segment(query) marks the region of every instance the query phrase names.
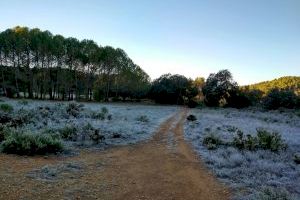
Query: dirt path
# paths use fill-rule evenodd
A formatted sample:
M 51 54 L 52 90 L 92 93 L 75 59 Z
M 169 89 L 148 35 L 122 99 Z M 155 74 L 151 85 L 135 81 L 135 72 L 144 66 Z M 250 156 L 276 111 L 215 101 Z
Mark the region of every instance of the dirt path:
M 113 148 L 103 152 L 82 151 L 78 157 L 66 158 L 48 157 L 50 158 L 38 157 L 30 158 L 0 154 L 0 199 L 97 199 L 138 200 L 187 200 L 191 199 L 204 200 L 216 200 L 229 199 L 229 191 L 215 179 L 203 166 L 189 145 L 184 141 L 183 134 L 183 125 L 186 115 L 186 110 L 182 110 L 162 124 L 152 140 L 135 145 Z M 48 164 L 58 164 L 72 161 L 84 164 L 84 168 L 78 172 L 70 171 L 65 171 L 52 181 L 39 180 L 27 177 L 26 174 L 36 168 L 40 168 Z

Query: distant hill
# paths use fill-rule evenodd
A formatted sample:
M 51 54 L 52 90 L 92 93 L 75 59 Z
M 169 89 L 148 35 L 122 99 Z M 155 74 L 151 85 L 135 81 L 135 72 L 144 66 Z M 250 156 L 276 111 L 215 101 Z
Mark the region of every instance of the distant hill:
M 286 76 L 284 77 L 283 77 L 269 81 L 267 81 L 240 87 L 243 89 L 255 90 L 259 90 L 263 92 L 263 93 L 267 93 L 272 89 L 276 88 L 283 89 L 289 89 L 294 90 L 296 94 L 300 95 L 300 76 Z

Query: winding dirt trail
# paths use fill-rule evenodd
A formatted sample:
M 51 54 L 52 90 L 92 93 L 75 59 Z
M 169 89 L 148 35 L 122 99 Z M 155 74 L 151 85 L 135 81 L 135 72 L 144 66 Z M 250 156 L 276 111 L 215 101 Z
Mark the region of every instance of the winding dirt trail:
M 66 158 L 48 157 L 50 158 L 38 157 L 30 158 L 0 154 L 0 199 L 80 199 L 151 200 L 228 200 L 230 195 L 228 190 L 211 175 L 203 165 L 191 148 L 189 144 L 184 141 L 183 134 L 183 125 L 187 111 L 183 109 L 164 122 L 151 140 L 134 145 L 113 148 L 106 151 L 82 151 L 78 157 Z M 74 174 L 67 172 L 61 174 L 62 177 L 54 181 L 42 181 L 26 177 L 28 172 L 48 164 L 57 164 L 68 161 L 84 163 L 85 167 L 80 174 Z

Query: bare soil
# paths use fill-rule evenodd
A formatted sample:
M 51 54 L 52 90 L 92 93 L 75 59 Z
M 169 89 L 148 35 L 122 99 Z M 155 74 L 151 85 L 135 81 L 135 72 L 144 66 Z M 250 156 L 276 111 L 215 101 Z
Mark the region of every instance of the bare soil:
M 187 111 L 183 109 L 164 122 L 157 131 L 151 140 L 137 144 L 113 148 L 103 151 L 82 150 L 78 156 L 64 158 L 55 156 L 43 157 L 25 157 L 10 155 L 0 154 L 0 200 L 15 199 L 99 199 L 108 200 L 112 199 L 119 200 L 187 200 L 191 199 L 204 200 L 225 200 L 230 198 L 230 191 L 223 184 L 219 183 L 216 179 L 204 166 L 199 157 L 195 154 L 190 145 L 183 139 L 183 125 Z M 50 181 L 34 179 L 27 174 L 46 165 L 56 165 L 68 162 L 83 163 L 83 168 L 80 172 L 68 171 L 61 173 L 54 179 Z

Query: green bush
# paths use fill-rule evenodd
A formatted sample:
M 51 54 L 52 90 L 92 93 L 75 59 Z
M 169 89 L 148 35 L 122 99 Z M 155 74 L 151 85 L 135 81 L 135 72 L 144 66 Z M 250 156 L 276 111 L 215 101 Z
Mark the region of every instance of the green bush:
M 283 140 L 282 139 L 280 134 L 276 132 L 271 133 L 266 130 L 262 129 L 257 129 L 257 132 L 258 146 L 263 149 L 266 149 L 277 152 L 277 151 L 285 149 L 287 147 Z
M 241 150 L 245 149 L 250 150 L 262 149 L 266 150 L 270 150 L 275 152 L 286 149 L 286 145 L 282 139 L 280 134 L 275 132 L 271 133 L 263 129 L 257 129 L 257 135 L 255 136 L 248 135 L 244 136 L 243 132 L 239 130 L 237 131 L 237 135 L 235 136 L 231 145 Z
M 271 110 L 272 109 L 277 109 L 281 107 L 288 108 L 293 108 L 297 107 L 297 102 L 299 101 L 299 97 L 291 90 L 286 90 L 272 89 L 263 100 L 263 104 L 264 108 Z
M 217 135 L 213 133 L 209 133 L 211 134 L 206 135 L 203 140 L 203 145 L 207 147 L 210 150 L 216 149 L 216 148 L 222 144 L 223 144 L 222 140 Z
M 27 155 L 44 154 L 61 152 L 63 149 L 63 145 L 59 139 L 54 139 L 51 135 L 43 134 L 34 134 L 26 132 L 14 131 L 12 131 L 1 144 L 1 150 L 2 152 L 10 154 Z
M 62 138 L 68 140 L 76 140 L 77 134 L 77 128 L 73 125 L 66 125 L 65 127 L 59 130 L 59 132 Z
M 7 112 L 8 113 L 13 111 L 13 107 L 11 105 L 7 104 L 3 103 L 5 104 L 0 104 L 0 110 L 4 112 Z
M 237 130 L 237 136 L 234 137 L 232 144 L 235 147 L 241 150 L 244 149 L 250 150 L 254 150 L 256 149 L 258 144 L 257 139 L 257 138 L 250 135 L 249 134 L 244 137 L 243 131 Z

